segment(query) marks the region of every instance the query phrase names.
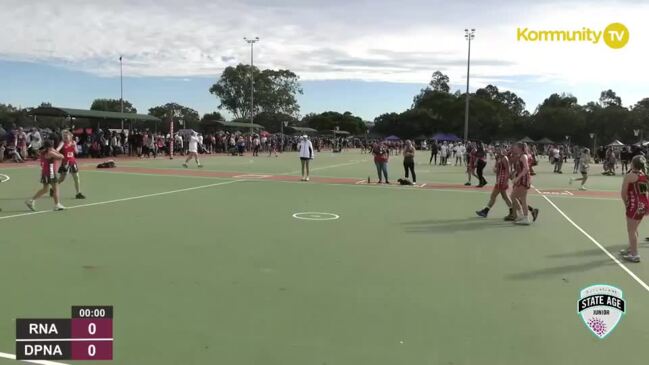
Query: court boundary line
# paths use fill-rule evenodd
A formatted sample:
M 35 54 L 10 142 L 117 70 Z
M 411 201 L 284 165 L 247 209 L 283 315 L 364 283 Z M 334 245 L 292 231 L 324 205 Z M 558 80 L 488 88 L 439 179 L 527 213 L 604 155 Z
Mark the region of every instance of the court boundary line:
M 602 245 L 586 231 L 578 225 L 566 214 L 553 202 L 545 195 L 540 195 L 558 212 L 573 226 L 585 236 L 592 242 L 620 267 L 632 278 L 646 290 L 649 292 L 649 285 L 647 284 L 625 265 L 616 257 L 612 254 Z M 539 192 L 537 188 L 533 187 L 537 192 Z
M 0 183 L 3 183 L 8 181 L 12 179 L 11 178 L 9 175 L 4 174 L 0 174 L 0 177 L 4 177 L 3 176 L 7 178 L 3 180 L 0 180 Z
M 41 360 L 17 360 L 15 355 L 8 353 L 0 352 L 0 358 L 1 358 L 18 361 L 18 362 L 22 362 L 35 364 L 44 365 L 67 365 L 69 364 L 58 362 L 47 361 Z
M 217 186 L 226 185 L 243 181 L 245 180 L 230 180 L 216 183 L 168 191 L 129 197 L 97 202 L 66 207 L 66 210 L 110 204 L 127 201 L 136 200 L 152 197 L 168 195 L 183 192 L 208 188 Z M 0 216 L 0 220 L 8 219 L 47 213 L 54 213 L 54 211 L 50 209 L 51 210 L 42 210 L 33 212 L 29 212 L 5 216 Z

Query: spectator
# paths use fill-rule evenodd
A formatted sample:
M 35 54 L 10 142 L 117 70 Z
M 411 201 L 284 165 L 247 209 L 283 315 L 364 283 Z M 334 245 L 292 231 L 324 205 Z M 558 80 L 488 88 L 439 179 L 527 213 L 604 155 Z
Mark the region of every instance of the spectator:
M 374 160 L 377 170 L 379 180 L 378 183 L 381 184 L 384 178 L 386 184 L 390 184 L 388 177 L 388 173 L 387 166 L 389 158 L 389 152 L 387 147 L 384 142 L 376 143 L 375 144 L 372 152 L 374 156 Z

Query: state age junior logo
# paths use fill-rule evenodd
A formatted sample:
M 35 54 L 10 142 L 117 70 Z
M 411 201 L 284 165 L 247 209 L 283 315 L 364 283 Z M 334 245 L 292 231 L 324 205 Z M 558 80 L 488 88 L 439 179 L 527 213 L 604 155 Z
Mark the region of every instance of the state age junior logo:
M 602 339 L 609 335 L 616 327 L 621 320 L 626 310 L 626 304 L 623 298 L 623 291 L 613 286 L 602 284 L 596 284 L 583 289 L 580 294 L 580 298 L 578 302 L 578 313 L 590 331 L 598 338 Z

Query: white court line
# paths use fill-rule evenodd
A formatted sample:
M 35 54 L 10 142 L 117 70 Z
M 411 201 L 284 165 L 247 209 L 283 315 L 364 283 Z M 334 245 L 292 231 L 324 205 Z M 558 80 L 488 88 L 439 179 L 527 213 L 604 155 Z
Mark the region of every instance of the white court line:
M 649 285 L 648 285 L 634 273 L 629 269 L 589 234 L 578 225 L 570 218 L 557 206 L 545 195 L 541 194 L 542 197 L 551 205 L 571 224 L 591 241 L 620 267 L 646 290 L 649 291 Z M 533 187 L 538 193 L 540 191 L 534 187 Z
M 352 162 L 344 163 L 313 168 L 310 168 L 310 171 L 318 171 L 333 168 L 346 166 L 355 165 L 363 162 L 367 162 L 369 160 L 355 160 Z M 278 174 L 280 175 L 291 175 L 296 174 L 301 172 L 301 170 L 294 170 L 289 172 L 283 173 Z
M 87 207 L 110 204 L 115 203 L 140 199 L 158 196 L 160 196 L 201 189 L 217 186 L 229 184 L 242 181 L 244 180 L 232 180 L 228 181 L 181 189 L 157 193 L 148 194 L 137 196 L 117 199 L 106 201 L 84 204 L 67 207 L 66 210 Z M 39 214 L 52 213 L 55 211 L 51 210 L 45 210 L 33 212 L 29 212 L 18 214 L 5 216 L 1 216 L 0 220 L 34 215 Z
M 0 174 L 0 183 L 3 183 L 10 180 L 11 179 L 10 176 L 4 174 Z
M 69 365 L 67 364 L 58 362 L 46 361 L 25 360 L 20 360 L 20 362 L 31 363 L 31 364 L 50 365 Z M 16 359 L 15 355 L 7 353 L 4 353 L 0 352 L 0 358 L 3 358 L 12 360 L 16 360 Z

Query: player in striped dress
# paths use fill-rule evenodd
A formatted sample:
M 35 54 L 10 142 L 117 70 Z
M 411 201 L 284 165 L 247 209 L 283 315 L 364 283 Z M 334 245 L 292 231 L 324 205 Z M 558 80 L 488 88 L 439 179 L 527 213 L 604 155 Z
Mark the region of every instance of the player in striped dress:
M 511 200 L 507 194 L 509 187 L 509 181 L 510 167 L 509 160 L 504 152 L 501 148 L 497 148 L 495 152 L 496 162 L 494 167 L 494 171 L 496 174 L 496 183 L 493 188 L 488 205 L 482 210 L 475 213 L 481 217 L 486 218 L 490 210 L 494 205 L 499 194 L 507 205 L 510 213 L 509 216 L 512 216 L 512 204 Z
M 48 140 L 43 145 L 40 151 L 41 181 L 42 187 L 33 197 L 33 198 L 25 202 L 30 210 L 35 211 L 35 200 L 36 200 L 46 194 L 51 187 L 53 191 L 52 197 L 55 202 L 54 211 L 59 211 L 66 208 L 60 203 L 59 198 L 57 178 L 55 166 L 55 162 L 63 159 L 63 156 L 52 147 L 52 142 Z
M 516 143 L 512 149 L 514 160 L 513 162 L 514 166 L 513 189 L 511 196 L 511 198 L 513 205 L 513 212 L 516 217 L 513 223 L 520 225 L 529 225 L 532 223 L 529 217 L 529 209 L 527 203 L 527 197 L 528 191 L 531 186 L 531 177 L 529 167 L 529 157 L 526 152 L 525 145 L 522 143 Z M 518 215 L 522 212 L 522 216 Z
M 646 174 L 646 166 L 647 162 L 644 156 L 638 155 L 633 158 L 631 162 L 631 169 L 625 176 L 622 185 L 621 192 L 621 196 L 626 208 L 626 217 L 629 247 L 619 252 L 625 261 L 637 263 L 641 261 L 638 252 L 638 227 L 645 215 L 649 214 L 649 199 L 647 195 L 649 188 L 649 181 Z
M 65 131 L 63 134 L 63 141 L 58 145 L 57 151 L 62 153 L 63 159 L 58 171 L 59 175 L 58 183 L 59 185 L 63 183 L 68 173 L 72 174 L 76 192 L 76 199 L 85 199 L 85 196 L 81 193 L 80 186 L 79 168 L 76 159 L 76 145 L 71 132 Z

